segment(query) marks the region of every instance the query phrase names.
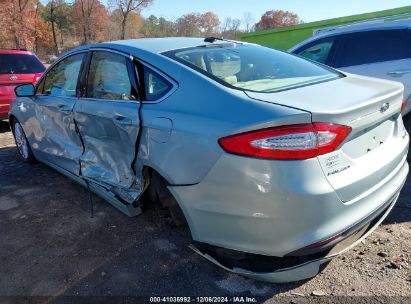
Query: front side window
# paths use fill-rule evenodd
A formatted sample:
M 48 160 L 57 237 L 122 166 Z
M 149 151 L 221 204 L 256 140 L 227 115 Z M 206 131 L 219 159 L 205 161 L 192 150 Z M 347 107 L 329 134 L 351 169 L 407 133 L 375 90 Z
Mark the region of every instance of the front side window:
M 365 64 L 395 60 L 409 58 L 411 58 L 411 46 L 409 42 L 409 32 L 406 30 L 379 30 L 377 31 L 369 31 L 357 33 L 352 33 L 340 36 L 341 46 L 336 54 L 336 67 L 344 67 Z
M 77 54 L 64 59 L 51 69 L 46 75 L 44 79 L 44 82 L 39 85 L 42 94 L 46 95 L 55 96 L 59 96 L 76 97 L 76 89 L 79 75 L 84 55 L 83 53 Z
M 163 77 L 148 67 L 144 66 L 143 68 L 144 78 L 146 101 L 154 101 L 158 100 L 164 96 L 169 92 L 173 85 Z
M 330 53 L 332 47 L 334 43 L 334 37 L 330 37 L 322 39 L 313 42 L 297 50 L 296 54 L 308 59 L 325 64 L 326 63 Z
M 100 99 L 121 100 L 135 100 L 136 98 L 132 92 L 132 88 L 127 67 L 127 58 L 121 55 L 103 51 L 93 52 L 89 72 L 87 90 L 87 97 Z
M 170 51 L 163 54 L 190 67 L 227 86 L 243 90 L 259 92 L 272 92 L 339 78 L 342 75 L 330 69 L 325 68 L 298 57 L 269 48 L 251 45 L 239 45 L 226 44 L 209 47 L 196 47 L 187 49 Z

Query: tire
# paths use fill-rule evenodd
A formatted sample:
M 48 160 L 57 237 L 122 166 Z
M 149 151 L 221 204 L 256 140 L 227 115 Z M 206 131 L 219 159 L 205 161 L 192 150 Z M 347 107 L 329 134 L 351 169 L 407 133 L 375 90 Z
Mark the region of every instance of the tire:
M 410 135 L 411 133 L 411 113 L 408 113 L 403 119 L 405 128 Z M 408 153 L 407 160 L 410 164 L 411 160 L 411 151 L 409 150 Z
M 153 203 L 159 202 L 163 208 L 167 208 L 169 212 L 174 225 L 178 227 L 182 227 L 187 226 L 187 222 L 183 212 L 182 211 L 176 200 L 167 188 L 167 183 L 155 170 L 152 174 L 149 188 L 147 189 L 149 198 Z
M 404 118 L 403 116 L 403 120 L 405 128 L 409 134 L 411 131 L 411 113 L 407 114 Z
M 12 130 L 13 130 L 13 134 L 19 155 L 22 160 L 27 163 L 35 163 L 35 159 L 28 141 L 23 129 L 20 123 L 16 120 L 14 120 Z

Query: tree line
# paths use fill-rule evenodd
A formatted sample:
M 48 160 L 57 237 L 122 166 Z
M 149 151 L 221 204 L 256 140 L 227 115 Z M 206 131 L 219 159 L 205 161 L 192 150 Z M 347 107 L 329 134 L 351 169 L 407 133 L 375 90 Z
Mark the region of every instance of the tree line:
M 281 27 L 300 23 L 303 21 L 295 13 L 279 10 L 271 10 L 262 15 L 258 23 L 250 12 L 245 13 L 241 18 L 226 17 L 223 21 L 213 12 L 185 14 L 174 20 L 170 20 L 163 17 L 151 16 L 144 18 L 139 13 L 153 3 L 153 0 L 109 0 L 105 6 L 100 0 L 48 0 L 47 2 L 38 0 L 0 0 L 0 48 L 25 48 L 38 54 L 42 57 L 49 54 L 58 55 L 67 50 L 80 45 L 97 42 L 147 37 L 162 37 L 181 36 L 192 37 L 215 36 L 234 39 L 241 33 Z

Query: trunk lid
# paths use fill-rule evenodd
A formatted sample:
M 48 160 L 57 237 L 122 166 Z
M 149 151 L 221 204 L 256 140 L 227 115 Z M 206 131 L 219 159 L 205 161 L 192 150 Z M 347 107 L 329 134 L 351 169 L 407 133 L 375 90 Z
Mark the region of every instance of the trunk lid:
M 355 75 L 349 75 L 345 77 L 335 80 L 275 93 L 261 93 L 249 92 L 245 93 L 251 98 L 308 111 L 312 114 L 312 122 L 325 122 L 345 125 L 352 128 L 352 132 L 336 151 L 318 157 L 320 164 L 327 179 L 343 202 L 353 201 L 357 197 L 375 187 L 396 170 L 403 164 L 408 147 L 408 136 L 403 125 L 400 112 L 403 95 L 403 85 L 399 83 Z

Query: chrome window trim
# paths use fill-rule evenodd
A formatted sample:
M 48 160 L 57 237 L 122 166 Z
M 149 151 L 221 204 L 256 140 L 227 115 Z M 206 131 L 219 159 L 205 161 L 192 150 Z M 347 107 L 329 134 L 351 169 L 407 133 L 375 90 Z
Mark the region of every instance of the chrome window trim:
M 85 97 L 78 98 L 82 100 L 105 102 L 117 102 L 124 103 L 135 104 L 139 104 L 142 103 L 138 100 L 126 100 L 108 99 L 99 98 Z
M 131 54 L 116 50 L 110 48 L 98 47 L 92 47 L 87 51 L 91 52 L 96 51 L 103 51 L 113 53 L 126 57 L 130 59 L 133 59 L 133 56 Z

